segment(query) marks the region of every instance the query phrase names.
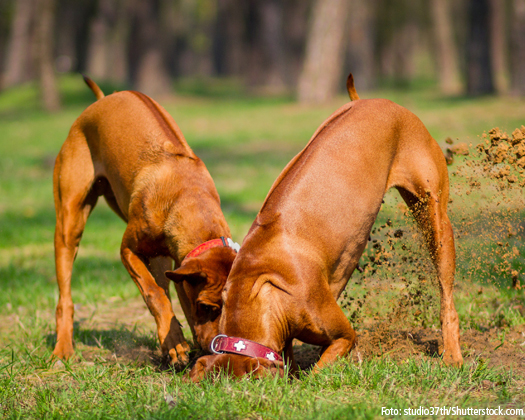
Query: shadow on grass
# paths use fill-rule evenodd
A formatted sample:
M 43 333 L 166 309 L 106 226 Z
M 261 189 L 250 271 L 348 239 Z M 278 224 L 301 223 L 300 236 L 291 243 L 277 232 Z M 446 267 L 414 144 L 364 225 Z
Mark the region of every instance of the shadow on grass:
M 165 361 L 158 350 L 158 344 L 154 331 L 149 334 L 132 329 L 128 329 L 123 326 L 108 329 L 86 328 L 81 328 L 79 322 L 74 322 L 74 341 L 77 346 L 76 352 L 79 352 L 78 345 L 80 343 L 93 349 L 82 349 L 81 353 L 83 358 L 89 361 L 97 359 L 97 355 L 101 358 L 109 359 L 105 351 L 112 352 L 110 358 L 115 356 L 126 361 L 155 366 L 164 367 Z M 45 335 L 46 346 L 51 350 L 54 349 L 56 342 L 56 333 Z

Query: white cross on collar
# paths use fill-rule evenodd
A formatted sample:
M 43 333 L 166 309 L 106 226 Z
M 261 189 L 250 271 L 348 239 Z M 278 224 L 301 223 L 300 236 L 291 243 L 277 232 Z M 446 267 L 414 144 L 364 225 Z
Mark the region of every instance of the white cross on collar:
M 237 351 L 241 351 L 245 349 L 246 349 L 246 345 L 245 345 L 244 341 L 240 340 L 234 344 L 234 346 Z

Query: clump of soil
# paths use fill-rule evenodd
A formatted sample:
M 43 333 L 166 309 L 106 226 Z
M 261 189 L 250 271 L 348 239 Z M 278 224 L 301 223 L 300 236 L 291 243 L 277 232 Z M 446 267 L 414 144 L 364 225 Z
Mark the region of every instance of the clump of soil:
M 484 154 L 482 161 L 484 163 L 483 170 L 490 178 L 500 181 L 500 188 L 506 188 L 505 182 L 509 184 L 516 184 L 520 187 L 525 187 L 525 181 L 524 175 L 525 171 L 525 125 L 519 129 L 515 129 L 510 136 L 496 128 L 491 129 L 487 139 L 484 133 L 485 141 L 478 146 L 478 151 Z

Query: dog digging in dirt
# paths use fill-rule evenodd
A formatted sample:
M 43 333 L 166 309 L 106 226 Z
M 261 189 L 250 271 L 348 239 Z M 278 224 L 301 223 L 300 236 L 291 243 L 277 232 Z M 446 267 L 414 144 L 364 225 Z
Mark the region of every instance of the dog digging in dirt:
M 310 344 L 322 346 L 321 354 L 314 371 L 350 353 L 356 342 L 356 334 L 336 301 L 345 287 L 363 252 L 386 191 L 393 187 L 397 188 L 423 231 L 437 274 L 441 295 L 440 319 L 444 346 L 442 357 L 445 363 L 458 366 L 463 362 L 459 342 L 459 323 L 453 300 L 455 257 L 453 230 L 446 212 L 449 194 L 448 174 L 444 155 L 421 121 L 406 109 L 386 99 L 359 100 L 351 74 L 346 84 L 352 101 L 332 114 L 317 130 L 308 144 L 286 167 L 274 183 L 234 262 L 223 292 L 223 306 L 218 335 L 212 340 L 211 349 L 216 354 L 200 357 L 190 373 L 192 380 L 199 381 L 209 373 L 224 370 L 235 376 L 251 373 L 256 377 L 271 372 L 284 373 L 285 362 L 292 371 L 296 369 L 292 345 L 294 338 Z
M 196 344 L 206 349 L 217 332 L 221 303 L 221 292 L 239 246 L 230 239 L 230 231 L 221 210 L 219 197 L 212 179 L 202 161 L 193 153 L 172 117 L 157 103 L 146 95 L 132 91 L 119 92 L 106 96 L 94 82 L 85 77 L 85 81 L 95 94 L 97 101 L 87 108 L 74 123 L 56 161 L 53 180 L 56 213 L 55 256 L 57 279 L 60 295 L 56 310 L 57 342 L 53 354 L 59 358 L 67 359 L 73 355 L 73 325 L 74 307 L 71 294 L 71 280 L 73 265 L 86 222 L 100 195 L 104 196 L 111 209 L 127 223 L 120 250 L 122 262 L 138 287 L 156 323 L 162 352 L 174 367 L 184 367 L 188 362 L 190 349 L 172 309 L 169 286 L 172 279 Z M 178 268 L 172 272 L 173 260 Z

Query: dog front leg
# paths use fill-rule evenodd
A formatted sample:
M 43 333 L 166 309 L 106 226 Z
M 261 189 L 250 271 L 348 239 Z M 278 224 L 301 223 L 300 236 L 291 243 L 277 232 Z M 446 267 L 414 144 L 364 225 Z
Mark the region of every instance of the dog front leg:
M 162 353 L 170 355 L 171 364 L 177 367 L 184 367 L 189 361 L 189 352 L 190 348 L 185 340 L 179 323 L 174 314 L 168 292 L 162 287 L 158 285 L 153 276 L 147 268 L 147 261 L 139 256 L 130 246 L 129 242 L 124 239 L 121 249 L 121 257 L 124 265 L 139 289 L 149 310 L 154 317 L 157 325 L 158 335 L 161 347 Z
M 310 344 L 323 346 L 320 359 L 313 368 L 312 372 L 317 372 L 326 365 L 335 362 L 337 358 L 347 356 L 355 346 L 357 339 L 355 331 L 334 298 L 327 289 L 322 295 L 325 301 L 320 304 L 316 310 L 317 314 L 310 314 L 310 319 L 316 322 L 310 322 L 310 327 L 297 338 Z M 314 308 L 310 306 L 310 311 Z

